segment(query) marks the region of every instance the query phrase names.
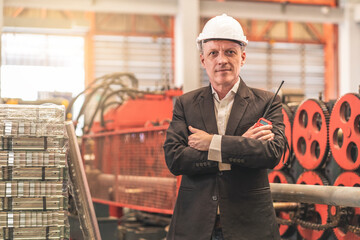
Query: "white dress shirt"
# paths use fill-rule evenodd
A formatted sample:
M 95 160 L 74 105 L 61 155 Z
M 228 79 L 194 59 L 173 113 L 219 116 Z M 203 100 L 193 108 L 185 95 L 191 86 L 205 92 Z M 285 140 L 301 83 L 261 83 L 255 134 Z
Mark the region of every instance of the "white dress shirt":
M 222 163 L 221 147 L 221 143 L 222 135 L 225 135 L 226 128 L 231 111 L 235 96 L 238 90 L 240 83 L 240 78 L 233 87 L 227 94 L 224 98 L 220 100 L 217 93 L 212 86 L 212 91 L 214 102 L 214 106 L 215 114 L 217 122 L 218 132 L 220 134 L 214 134 L 209 148 L 208 155 L 208 160 L 215 161 L 219 162 L 219 171 L 231 170 L 231 165 L 226 163 Z

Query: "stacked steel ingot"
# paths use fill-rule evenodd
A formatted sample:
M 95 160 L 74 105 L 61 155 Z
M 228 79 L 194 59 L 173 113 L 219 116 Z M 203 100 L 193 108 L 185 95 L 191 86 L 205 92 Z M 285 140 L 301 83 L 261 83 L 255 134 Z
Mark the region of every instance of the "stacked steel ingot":
M 68 200 L 67 183 L 68 179 L 66 159 L 67 155 L 67 138 L 64 124 L 65 110 L 63 106 L 51 105 L 34 106 L 30 105 L 0 105 L 0 240 L 5 239 L 69 239 L 69 226 L 67 218 L 67 206 Z

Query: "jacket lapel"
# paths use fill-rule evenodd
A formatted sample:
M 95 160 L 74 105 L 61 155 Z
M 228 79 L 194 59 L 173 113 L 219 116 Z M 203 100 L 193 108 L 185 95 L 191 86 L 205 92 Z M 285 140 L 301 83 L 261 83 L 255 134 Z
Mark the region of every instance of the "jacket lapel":
M 226 131 L 225 134 L 228 135 L 234 135 L 238 125 L 239 125 L 248 105 L 248 101 L 245 99 L 249 98 L 249 90 L 244 82 L 240 77 L 240 85 L 237 93 L 235 96 L 234 102 L 232 108 L 227 125 Z
M 213 134 L 217 134 L 218 132 L 216 119 L 215 115 L 213 97 L 211 92 L 211 88 L 209 85 L 209 88 L 205 88 L 205 89 L 202 94 L 199 103 L 199 107 L 200 111 L 206 130 L 207 133 Z

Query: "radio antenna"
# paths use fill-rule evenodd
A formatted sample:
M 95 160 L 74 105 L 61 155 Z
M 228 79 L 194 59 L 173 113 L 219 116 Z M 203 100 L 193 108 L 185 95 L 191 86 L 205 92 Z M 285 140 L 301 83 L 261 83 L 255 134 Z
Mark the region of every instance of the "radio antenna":
M 272 99 L 270 103 L 269 103 L 263 116 L 263 118 L 266 118 L 266 116 L 276 97 L 284 82 L 284 81 L 283 79 L 280 85 Z

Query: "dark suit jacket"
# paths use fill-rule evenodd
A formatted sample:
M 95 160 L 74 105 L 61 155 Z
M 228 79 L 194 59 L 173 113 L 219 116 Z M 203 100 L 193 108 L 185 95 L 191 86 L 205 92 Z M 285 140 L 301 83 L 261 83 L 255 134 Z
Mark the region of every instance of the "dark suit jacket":
M 164 147 L 166 163 L 170 171 L 175 175 L 183 175 L 167 239 L 176 240 L 210 240 L 214 226 L 218 203 L 220 208 L 220 215 L 223 234 L 226 240 L 261 240 L 280 239 L 274 212 L 267 174 L 267 168 L 273 168 L 280 160 L 284 143 L 283 137 L 279 134 L 279 130 L 284 131 L 281 102 L 279 96 L 273 103 L 266 118 L 273 123 L 273 130 L 276 138 L 272 141 L 263 141 L 241 137 L 241 135 L 261 117 L 274 94 L 266 91 L 250 88 L 241 80 L 239 89 L 235 97 L 225 134 L 222 138 L 221 146 L 223 162 L 232 164 L 231 171 L 219 171 L 217 162 L 207 160 L 208 152 L 196 150 L 188 146 L 189 125 L 212 134 L 218 134 L 213 99 L 210 86 L 187 93 L 178 98 L 174 107 L 172 121 L 168 129 Z

